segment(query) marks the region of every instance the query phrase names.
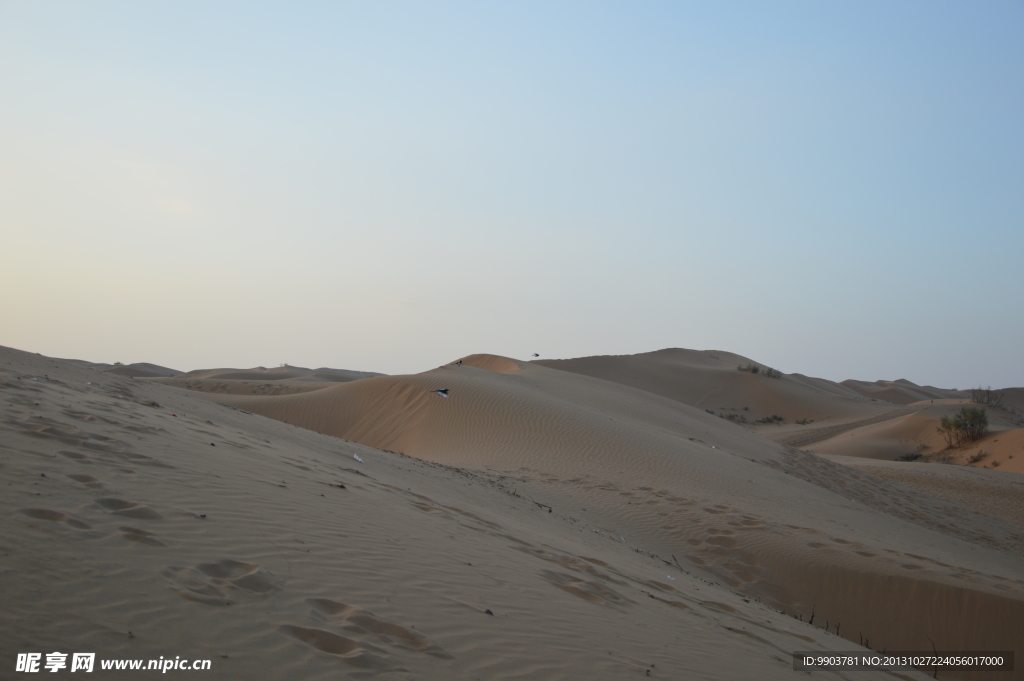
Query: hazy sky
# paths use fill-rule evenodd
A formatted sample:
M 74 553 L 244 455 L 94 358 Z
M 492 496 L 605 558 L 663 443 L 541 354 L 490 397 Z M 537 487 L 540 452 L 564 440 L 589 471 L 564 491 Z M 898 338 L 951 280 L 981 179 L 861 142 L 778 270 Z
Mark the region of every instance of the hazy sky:
M 839 380 L 900 378 L 947 387 L 1024 385 L 1024 2 L 528 2 L 404 3 L 48 2 L 0 2 L 0 344 L 50 355 L 102 361 L 147 361 L 178 368 L 296 364 L 401 373 L 422 371 L 473 352 L 546 358 L 642 352 L 668 347 L 730 350 L 781 369 Z

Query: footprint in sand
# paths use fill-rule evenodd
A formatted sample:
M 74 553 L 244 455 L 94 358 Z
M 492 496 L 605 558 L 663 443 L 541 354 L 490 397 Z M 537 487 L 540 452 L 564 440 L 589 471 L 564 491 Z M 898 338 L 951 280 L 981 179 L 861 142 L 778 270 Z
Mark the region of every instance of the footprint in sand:
M 427 653 L 445 659 L 451 659 L 451 655 L 425 637 L 396 624 L 379 619 L 367 611 L 328 599 L 317 598 L 306 600 L 312 608 L 313 617 L 342 628 L 355 638 L 350 638 L 324 629 L 287 625 L 279 628 L 284 634 L 316 649 L 339 657 L 352 666 L 362 668 L 383 669 L 388 666 L 385 658 L 388 654 L 385 650 L 362 639 L 372 636 L 378 641 L 398 648 Z
M 681 601 L 669 599 L 662 598 L 651 593 L 647 593 L 648 597 L 652 599 L 656 600 L 681 610 L 688 610 L 691 608 Z
M 736 542 L 733 538 L 726 536 L 713 536 L 705 540 L 705 544 L 718 546 L 726 548 L 735 548 Z
M 627 603 L 626 599 L 614 591 L 594 581 L 585 581 L 571 575 L 545 570 L 540 573 L 543 578 L 551 584 L 579 598 L 598 605 L 618 604 Z
M 294 625 L 284 625 L 279 628 L 283 633 L 316 649 L 342 658 L 347 663 L 356 667 L 381 669 L 387 666 L 386 662 L 381 656 L 361 646 L 351 639 L 321 629 L 302 627 Z
M 69 478 L 94 489 L 103 489 L 104 487 L 102 483 L 97 479 L 89 475 L 67 474 Z
M 79 463 L 92 465 L 93 461 L 87 456 L 76 452 L 66 451 L 59 451 L 58 454 L 73 460 Z
M 708 609 L 719 612 L 727 613 L 731 614 L 737 612 L 733 607 L 723 603 L 711 601 L 701 601 L 699 604 Z
M 81 530 L 88 530 L 92 529 L 89 525 L 70 517 L 63 513 L 47 509 L 27 508 L 29 509 L 19 509 L 19 513 L 34 519 L 66 524 L 71 527 Z
M 451 655 L 424 636 L 397 624 L 379 618 L 368 611 L 328 599 L 312 598 L 306 601 L 312 607 L 314 616 L 322 620 L 326 620 L 345 629 L 352 634 L 362 637 L 372 635 L 379 641 L 392 646 L 424 653 L 444 659 L 451 659 Z
M 117 515 L 138 519 L 149 520 L 158 520 L 163 517 L 155 510 L 145 505 L 115 498 L 99 498 L 94 501 L 97 505 Z
M 230 605 L 229 592 L 235 590 L 254 595 L 263 595 L 279 590 L 281 586 L 280 581 L 274 575 L 257 565 L 228 559 L 212 563 L 204 563 L 192 568 L 172 566 L 165 569 L 162 574 L 171 584 L 171 588 L 183 598 L 209 605 Z
M 125 526 L 119 528 L 124 538 L 130 541 L 137 542 L 148 546 L 163 547 L 167 545 L 154 538 L 155 534 L 139 529 Z

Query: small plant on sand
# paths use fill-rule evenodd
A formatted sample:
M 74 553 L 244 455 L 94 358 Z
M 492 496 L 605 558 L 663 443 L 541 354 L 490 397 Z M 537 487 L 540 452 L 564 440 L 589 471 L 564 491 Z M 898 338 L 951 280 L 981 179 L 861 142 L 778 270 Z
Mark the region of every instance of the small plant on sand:
M 755 423 L 759 423 L 768 424 L 779 422 L 780 423 L 784 421 L 784 417 L 777 415 L 773 415 L 771 416 L 767 416 L 756 420 Z
M 1005 394 L 992 390 L 991 386 L 985 388 L 979 387 L 970 390 L 971 398 L 972 403 L 982 404 L 997 407 L 1001 406 L 1002 400 Z
M 968 463 L 971 464 L 977 463 L 981 461 L 989 454 L 983 450 L 979 450 L 979 451 L 968 458 Z
M 897 458 L 897 461 L 911 462 L 920 460 L 924 456 L 920 453 L 916 452 L 905 454 Z
M 967 443 L 981 439 L 987 431 L 988 425 L 987 413 L 985 409 L 974 407 L 964 407 L 952 417 L 944 416 L 940 422 L 940 426 L 937 430 L 943 437 L 949 448 L 959 447 Z
M 757 375 L 756 374 L 762 373 L 769 378 L 781 378 L 781 372 L 775 369 L 769 368 L 763 368 L 758 365 L 749 362 L 747 365 L 738 365 L 737 370 L 747 372 Z
M 806 425 L 814 422 L 813 421 L 813 420 L 804 418 L 806 419 L 800 419 L 795 421 L 796 424 L 801 425 Z

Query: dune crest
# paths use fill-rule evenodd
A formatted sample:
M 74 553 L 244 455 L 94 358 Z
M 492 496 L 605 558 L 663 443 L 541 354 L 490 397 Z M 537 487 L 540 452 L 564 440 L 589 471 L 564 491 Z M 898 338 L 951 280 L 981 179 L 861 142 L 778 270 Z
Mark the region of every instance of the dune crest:
M 455 361 L 461 362 L 462 366 L 469 366 L 486 370 L 498 373 L 507 373 L 518 371 L 522 368 L 522 364 L 515 360 L 497 355 L 485 354 L 472 354 Z
M 770 378 L 765 372 L 767 366 L 736 354 L 722 351 L 702 351 L 671 348 L 637 355 L 599 356 L 557 360 L 535 360 L 535 364 L 627 385 L 754 426 L 762 419 L 778 416 L 791 423 L 799 420 L 833 424 L 875 416 L 893 407 L 872 401 L 839 384 L 798 374 L 784 374 Z M 740 370 L 757 366 L 758 373 Z M 770 423 L 773 431 L 779 422 Z

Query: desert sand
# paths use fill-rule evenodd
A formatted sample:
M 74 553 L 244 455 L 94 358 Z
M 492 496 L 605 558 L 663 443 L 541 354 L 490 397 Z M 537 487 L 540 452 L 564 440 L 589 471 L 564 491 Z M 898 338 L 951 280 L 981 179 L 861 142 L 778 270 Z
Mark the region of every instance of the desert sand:
M 791 655 L 795 650 L 1024 650 L 1024 499 L 1016 472 L 890 461 L 796 449 L 801 438 L 819 447 L 864 429 L 894 427 L 937 407 L 875 400 L 837 383 L 795 375 L 772 378 L 735 369 L 749 361 L 734 354 L 671 350 L 627 357 L 535 362 L 478 354 L 420 374 L 335 380 L 314 377 L 319 370 L 214 370 L 169 377 L 131 378 L 100 369 L 5 348 L 0 349 L 0 462 L 7 485 L 2 499 L 5 606 L 0 612 L 7 670 L 15 652 L 90 651 L 102 658 L 210 658 L 209 678 L 562 679 L 793 678 Z M 930 671 L 813 673 L 823 678 L 929 678 Z M 947 678 L 1024 678 L 1022 673 L 945 672 Z M 266 383 L 302 389 L 304 383 L 317 389 L 251 392 Z M 96 671 L 96 678 L 126 678 L 124 673 Z M 784 421 L 753 422 L 776 414 Z M 916 471 L 941 471 L 933 480 Z

